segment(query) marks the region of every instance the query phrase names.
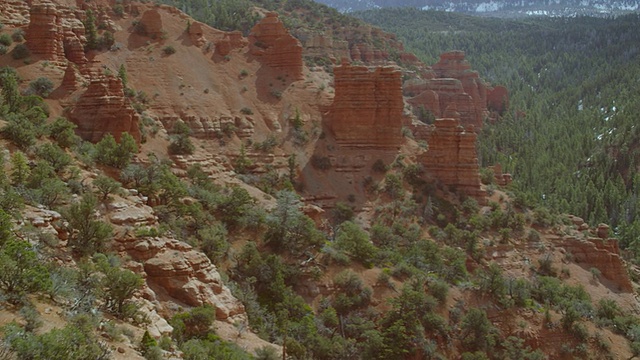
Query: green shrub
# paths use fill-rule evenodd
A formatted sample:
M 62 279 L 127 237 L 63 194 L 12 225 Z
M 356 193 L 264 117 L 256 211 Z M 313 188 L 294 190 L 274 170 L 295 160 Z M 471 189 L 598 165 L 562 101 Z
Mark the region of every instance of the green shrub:
M 17 60 L 27 58 L 31 54 L 29 49 L 28 48 L 25 44 L 19 44 L 14 47 L 12 54 L 12 57 Z
M 68 243 L 73 251 L 82 255 L 90 255 L 102 250 L 106 242 L 112 236 L 112 227 L 106 223 L 96 219 L 95 213 L 98 203 L 97 199 L 91 194 L 86 194 L 79 203 L 73 204 L 63 211 L 64 217 L 68 221 L 71 228 L 75 230 L 69 238 Z
M 0 45 L 0 55 L 5 55 L 8 51 L 8 47 L 4 45 Z
M 54 329 L 46 333 L 40 334 L 35 334 L 28 332 L 24 332 L 16 323 L 11 323 L 4 329 L 5 337 L 11 348 L 17 355 L 18 359 L 74 360 L 88 359 L 97 360 L 106 360 L 111 358 L 110 352 L 108 346 L 97 339 L 93 334 L 92 329 L 83 328 L 73 324 L 67 324 L 64 328 Z
M 213 333 L 212 325 L 215 319 L 216 309 L 212 306 L 207 304 L 202 306 L 191 309 L 189 312 L 182 312 L 173 316 L 169 322 L 174 328 L 173 335 L 174 339 L 180 344 L 192 339 L 202 339 L 206 338 L 208 334 Z
M 332 166 L 331 162 L 329 157 L 323 156 L 323 157 L 315 155 L 313 155 L 310 159 L 311 164 L 313 168 L 321 170 L 327 170 L 331 168 Z
M 10 297 L 10 301 L 15 302 L 19 301 L 25 294 L 45 290 L 50 286 L 49 274 L 47 268 L 40 261 L 30 242 L 19 240 L 9 239 L 4 242 L 0 251 L 0 288 L 4 293 Z
M 24 41 L 24 39 L 25 33 L 23 29 L 15 29 L 11 36 L 14 42 L 20 42 Z
M 0 45 L 9 46 L 13 43 L 11 36 L 8 34 L 0 34 Z
M 247 107 L 244 107 L 239 111 L 243 114 L 247 115 L 251 115 L 253 114 L 253 110 L 251 108 Z
M 138 152 L 137 142 L 128 132 L 123 133 L 119 144 L 116 142 L 114 136 L 110 134 L 105 135 L 96 145 L 95 160 L 100 163 L 122 169 L 126 167 L 129 163 L 134 154 Z
M 94 258 L 98 269 L 103 273 L 104 277 L 102 277 L 100 284 L 100 291 L 102 295 L 105 309 L 119 318 L 124 319 L 133 318 L 137 315 L 138 305 L 131 301 L 131 299 L 136 291 L 140 289 L 144 283 L 144 281 L 141 276 L 127 269 L 121 268 L 118 259 L 114 257 L 108 258 L 102 254 L 97 254 Z
M 173 54 L 176 53 L 176 49 L 171 45 L 168 45 L 163 48 L 163 53 L 168 56 Z

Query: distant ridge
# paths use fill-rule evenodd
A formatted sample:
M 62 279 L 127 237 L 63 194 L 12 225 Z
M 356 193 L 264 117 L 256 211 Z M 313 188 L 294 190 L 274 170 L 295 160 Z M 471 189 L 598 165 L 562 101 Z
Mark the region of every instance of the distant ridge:
M 618 15 L 630 12 L 636 12 L 640 10 L 640 0 L 622 0 L 618 1 L 596 0 L 545 0 L 541 1 L 533 0 L 471 0 L 463 1 L 441 0 L 315 0 L 319 2 L 335 8 L 342 12 L 348 12 L 395 7 L 412 7 L 427 10 L 433 10 L 469 13 L 481 15 L 510 17 L 533 16 L 605 16 Z

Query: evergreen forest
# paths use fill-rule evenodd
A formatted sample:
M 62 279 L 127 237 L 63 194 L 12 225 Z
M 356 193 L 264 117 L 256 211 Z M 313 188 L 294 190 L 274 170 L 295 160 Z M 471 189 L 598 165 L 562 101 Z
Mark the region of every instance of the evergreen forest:
M 539 17 L 520 19 L 481 18 L 458 14 L 410 9 L 387 9 L 357 13 L 357 17 L 398 35 L 407 48 L 428 64 L 436 64 L 441 53 L 455 49 L 465 51 L 467 60 L 489 82 L 506 86 L 510 92 L 510 109 L 500 122 L 486 124 L 478 141 L 482 167 L 500 163 L 506 171 L 514 175 L 514 189 L 523 204 L 545 206 L 555 211 L 572 213 L 594 224 L 605 222 L 614 228 L 623 248 L 628 248 L 636 259 L 640 254 L 640 219 L 638 215 L 640 182 L 637 170 L 640 163 L 640 135 L 637 127 L 640 107 L 640 17 L 636 14 L 612 18 L 595 18 L 591 17 L 561 18 Z

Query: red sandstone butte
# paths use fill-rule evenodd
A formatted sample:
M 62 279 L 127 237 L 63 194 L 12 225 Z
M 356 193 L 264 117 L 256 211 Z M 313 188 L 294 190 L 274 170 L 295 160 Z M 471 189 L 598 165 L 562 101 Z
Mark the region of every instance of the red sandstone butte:
M 249 36 L 249 41 L 251 54 L 262 58 L 264 63 L 275 70 L 291 76 L 296 80 L 303 79 L 302 47 L 299 41 L 288 32 L 278 17 L 277 13 L 270 12 L 258 23 L 253 27 Z
M 447 186 L 452 187 L 468 195 L 478 199 L 483 199 L 485 194 L 481 187 L 476 145 L 476 135 L 474 131 L 466 131 L 460 122 L 460 115 L 453 104 L 445 112 L 445 118 L 435 119 L 433 131 L 427 136 L 428 150 L 417 158 L 427 172 Z
M 107 133 L 112 134 L 118 142 L 123 132 L 128 132 L 139 143 L 141 136 L 138 125 L 139 117 L 125 96 L 121 80 L 117 77 L 110 75 L 96 77 L 92 80 L 87 89 L 80 98 L 69 114 L 69 119 L 78 126 L 76 131 L 79 136 L 88 141 L 99 142 Z
M 401 86 L 401 72 L 393 67 L 381 67 L 373 68 L 343 64 L 334 68 L 335 86 L 335 97 L 327 116 L 328 124 L 338 144 L 348 147 L 389 149 L 399 147 L 403 140 L 401 132 L 403 111 L 403 102 Z

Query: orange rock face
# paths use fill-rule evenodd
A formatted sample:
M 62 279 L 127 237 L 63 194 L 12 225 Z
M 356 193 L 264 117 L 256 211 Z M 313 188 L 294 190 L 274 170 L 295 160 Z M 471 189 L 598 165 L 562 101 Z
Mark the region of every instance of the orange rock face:
M 604 239 L 592 238 L 588 240 L 582 240 L 572 237 L 564 239 L 564 248 L 572 254 L 576 263 L 585 265 L 589 268 L 593 267 L 599 269 L 602 276 L 609 280 L 618 286 L 619 290 L 625 292 L 633 292 L 633 288 L 625 267 L 621 259 L 617 240 L 613 239 Z
M 154 39 L 159 38 L 163 35 L 162 20 L 160 13 L 156 9 L 152 9 L 144 12 L 140 20 L 139 26 L 141 26 L 141 30 L 143 34 L 150 37 Z
M 334 68 L 335 84 L 335 98 L 328 115 L 328 124 L 334 135 L 337 142 L 343 146 L 366 148 L 397 148 L 402 142 L 401 130 L 402 126 L 403 101 L 401 87 L 401 72 L 392 67 L 380 67 L 372 69 L 364 66 L 352 66 L 344 64 Z
M 229 32 L 224 34 L 223 38 L 219 40 L 215 43 L 216 49 L 216 53 L 222 56 L 228 55 L 232 50 L 237 49 L 243 48 L 247 45 L 247 41 L 242 35 L 241 31 L 235 31 L 233 32 Z
M 127 132 L 139 142 L 141 136 L 138 125 L 139 117 L 125 96 L 121 80 L 117 77 L 108 75 L 98 77 L 92 81 L 69 114 L 69 119 L 78 125 L 76 131 L 83 139 L 93 142 L 97 142 L 108 133 L 112 134 L 118 142 L 123 132 Z
M 276 13 L 268 13 L 266 17 L 253 27 L 249 36 L 249 41 L 251 54 L 262 58 L 264 63 L 275 70 L 282 73 L 287 74 L 296 80 L 303 79 L 303 74 L 302 47 L 299 41 L 286 30 L 283 24 L 279 19 Z
M 416 108 L 421 106 L 433 113 L 436 118 L 443 117 L 443 111 L 451 104 L 455 104 L 460 117 L 461 123 L 465 126 L 472 125 L 481 129 L 484 119 L 490 115 L 490 110 L 502 113 L 508 103 L 508 94 L 507 89 L 501 86 L 493 88 L 484 82 L 465 59 L 464 51 L 452 51 L 441 55 L 440 61 L 432 67 L 432 74 L 421 80 L 410 80 L 404 86 L 405 94 L 412 97 L 407 101 Z
M 30 21 L 25 36 L 27 45 L 32 54 L 39 56 L 43 59 L 47 60 L 56 61 L 64 57 L 63 40 L 63 35 L 61 23 L 61 19 L 55 5 L 51 3 L 40 3 L 33 4 L 30 10 Z
M 77 88 L 77 77 L 76 70 L 73 64 L 69 63 L 66 68 L 62 82 L 62 87 L 66 90 L 70 92 L 75 91 Z
M 188 31 L 190 39 L 193 44 L 198 47 L 202 47 L 206 42 L 207 40 L 204 35 L 203 26 L 202 24 L 198 22 L 193 22 L 189 27 L 189 31 Z
M 497 112 L 501 114 L 505 111 L 509 104 L 509 99 L 508 90 L 503 86 L 498 85 L 493 88 L 494 89 L 489 88 L 487 92 L 487 106 L 489 110 Z
M 445 113 L 445 117 L 435 121 L 431 132 L 427 135 L 428 150 L 419 156 L 418 160 L 424 167 L 427 172 L 447 186 L 452 187 L 470 196 L 480 199 L 484 197 L 485 193 L 481 188 L 476 145 L 476 134 L 472 131 L 466 131 L 460 121 L 460 115 L 456 111 L 454 106 L 450 106 Z

